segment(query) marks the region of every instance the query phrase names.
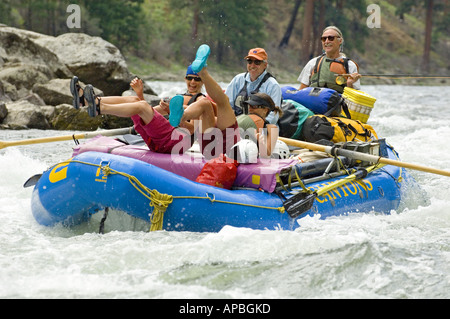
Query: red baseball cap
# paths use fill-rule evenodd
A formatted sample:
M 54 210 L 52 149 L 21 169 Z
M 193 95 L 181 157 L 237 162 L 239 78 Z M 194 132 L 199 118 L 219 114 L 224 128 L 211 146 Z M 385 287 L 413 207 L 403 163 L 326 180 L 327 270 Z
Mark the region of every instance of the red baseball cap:
M 250 50 L 248 54 L 244 59 L 253 58 L 257 59 L 258 60 L 262 60 L 267 61 L 268 57 L 267 53 L 266 52 L 263 48 L 254 48 Z

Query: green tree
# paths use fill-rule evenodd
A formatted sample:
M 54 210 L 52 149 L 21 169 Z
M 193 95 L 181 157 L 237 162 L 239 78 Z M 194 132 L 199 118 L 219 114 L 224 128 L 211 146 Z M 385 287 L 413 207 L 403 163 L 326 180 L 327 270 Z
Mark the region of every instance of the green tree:
M 119 48 L 123 49 L 129 46 L 137 48 L 139 44 L 140 29 L 144 20 L 141 8 L 142 0 L 101 0 L 91 1 L 85 0 L 84 3 L 86 8 L 91 16 L 98 17 L 101 30 L 101 36 L 119 47 Z
M 401 2 L 397 9 L 396 14 L 403 18 L 404 14 L 411 12 L 412 9 L 423 8 L 425 11 L 424 47 L 423 48 L 422 63 L 421 67 L 423 71 L 429 73 L 430 71 L 430 54 L 432 46 L 432 41 L 435 34 L 443 31 L 447 35 L 449 31 L 448 23 L 450 22 L 448 15 L 449 5 L 447 0 L 409 0 Z
M 11 25 L 13 21 L 12 14 L 12 8 L 11 1 L 9 0 L 4 0 L 0 2 L 0 23 Z

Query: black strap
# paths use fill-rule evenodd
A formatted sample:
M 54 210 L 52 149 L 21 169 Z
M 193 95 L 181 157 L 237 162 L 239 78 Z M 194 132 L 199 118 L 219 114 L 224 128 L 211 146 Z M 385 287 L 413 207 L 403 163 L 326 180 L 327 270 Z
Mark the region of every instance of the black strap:
M 267 72 L 257 87 L 251 93 L 251 94 L 256 93 L 258 93 L 262 85 L 271 77 L 275 78 L 271 73 Z M 245 79 L 248 73 L 247 71 L 246 74 L 244 76 L 244 84 L 243 88 L 238 93 L 245 92 L 245 94 L 244 96 L 246 101 L 248 98 L 247 86 L 247 82 Z
M 199 96 L 204 96 L 204 94 L 202 93 L 198 93 L 194 95 L 190 94 L 189 95 L 188 93 L 184 95 L 191 96 L 192 96 L 190 100 L 188 101 L 188 105 L 189 105 L 195 102 Z
M 351 115 L 349 111 L 348 106 L 344 99 L 341 96 L 341 99 L 339 103 L 338 103 L 329 110 L 324 114 L 325 116 L 329 117 L 337 110 L 341 107 L 345 114 L 348 119 L 351 119 Z
M 271 124 L 269 122 L 264 119 L 266 118 L 264 118 L 258 114 L 254 113 L 252 113 L 252 114 L 257 116 L 261 118 L 264 122 L 264 128 L 268 127 L 267 126 L 267 124 Z

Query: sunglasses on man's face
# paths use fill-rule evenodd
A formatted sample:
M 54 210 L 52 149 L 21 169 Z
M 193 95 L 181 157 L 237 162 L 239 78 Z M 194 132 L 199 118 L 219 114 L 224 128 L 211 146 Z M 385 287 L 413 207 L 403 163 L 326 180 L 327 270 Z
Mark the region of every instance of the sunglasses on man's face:
M 194 81 L 198 82 L 202 81 L 200 77 L 188 76 L 186 76 L 185 79 L 189 81 L 195 80 Z
M 258 66 L 262 64 L 265 61 L 261 60 L 258 60 L 248 59 L 246 60 L 249 66 L 250 65 L 253 63 Z
M 325 37 L 321 37 L 321 41 L 324 42 L 326 41 L 327 38 L 330 42 L 335 40 L 335 38 L 341 38 L 338 36 L 323 36 Z

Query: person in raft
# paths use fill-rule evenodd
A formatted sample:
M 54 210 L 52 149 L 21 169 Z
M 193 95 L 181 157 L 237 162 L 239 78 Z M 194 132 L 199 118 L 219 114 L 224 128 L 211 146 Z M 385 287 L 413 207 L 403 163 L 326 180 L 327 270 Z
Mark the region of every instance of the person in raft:
M 217 117 L 212 114 L 210 105 L 201 100 L 194 103 L 185 109 L 179 106 L 171 110 L 170 117 L 171 123 L 176 126 L 179 121 L 187 121 L 201 117 L 208 120 L 201 123 L 202 138 L 199 141 L 203 151 L 206 145 L 211 145 L 208 140 L 221 139 L 224 146 L 219 151 L 226 155 L 239 139 L 235 139 L 237 134 L 241 137 L 246 134 L 253 135 L 255 142 L 258 141 L 260 156 L 266 158 L 270 157 L 275 146 L 275 142 L 278 138 L 278 129 L 276 125 L 267 123 L 266 118 L 269 113 L 274 111 L 277 113 L 281 112 L 281 108 L 277 107 L 272 99 L 268 94 L 260 93 L 251 94 L 251 98 L 244 102 L 250 110 L 248 115 L 243 114 L 236 118 L 234 109 L 232 108 L 228 97 L 217 83 L 208 72 L 206 63 L 211 49 L 207 45 L 203 45 L 198 48 L 196 59 L 192 65 L 193 69 L 200 75 L 204 82 L 207 93 L 217 103 Z M 217 151 L 210 150 L 217 156 Z M 265 132 L 263 129 L 267 129 L 267 136 Z M 215 134 L 208 134 L 213 131 Z M 215 128 L 219 130 L 211 130 Z M 220 131 L 220 135 L 216 133 Z
M 203 83 L 197 73 L 193 72 L 191 66 L 188 66 L 185 77 L 186 89 L 186 93 L 182 94 L 185 107 L 190 104 L 205 96 L 202 92 Z M 137 77 L 132 80 L 130 84 L 137 96 L 127 96 L 103 97 L 103 104 L 108 105 L 115 105 L 140 102 L 144 107 L 147 103 L 145 101 L 143 91 L 144 86 L 142 80 Z M 86 88 L 93 93 L 93 89 L 92 85 L 88 85 L 84 88 L 80 87 L 78 76 L 74 76 L 71 81 L 70 86 L 71 92 L 73 96 L 73 104 L 74 108 L 79 109 L 81 104 L 83 107 L 87 105 L 84 95 Z M 153 108 L 159 113 L 167 117 L 170 109 L 169 101 L 162 99 L 159 104 Z M 184 122 L 186 123 L 181 123 L 180 127 L 184 127 L 193 133 L 193 125 L 190 123 Z M 95 117 L 97 110 L 92 108 L 88 110 L 90 116 Z M 94 96 L 97 98 L 102 99 L 102 97 Z
M 270 157 L 274 148 L 274 144 L 277 140 L 278 136 L 278 130 L 277 126 L 268 122 L 267 117 L 272 111 L 280 117 L 283 115 L 282 109 L 277 106 L 269 95 L 261 92 L 251 94 L 244 103 L 244 107 L 247 111 L 237 117 L 239 127 L 241 134 L 241 138 L 247 138 L 258 144 L 260 149 L 265 151 L 260 154 L 264 159 Z M 267 137 L 263 136 L 265 132 L 264 129 L 267 129 Z
M 130 117 L 133 121 L 136 130 L 145 141 L 150 150 L 161 153 L 174 153 L 179 154 L 183 153 L 192 146 L 191 131 L 179 128 L 189 120 L 199 119 L 201 133 L 209 129 L 209 134 L 200 134 L 199 141 L 201 145 L 203 155 L 208 159 L 216 157 L 223 153 L 240 140 L 236 118 L 227 97 L 217 82 L 210 76 L 205 67 L 210 51 L 209 46 L 203 45 L 198 48 L 196 58 L 190 69 L 194 75 L 199 75 L 209 96 L 214 102 L 204 97 L 200 97 L 192 104 L 197 106 L 191 110 L 201 110 L 196 116 L 192 116 L 188 119 L 181 121 L 184 109 L 185 100 L 183 96 L 177 95 L 170 100 L 169 107 L 169 119 L 167 120 L 163 115 L 167 109 L 162 101 L 159 108 L 151 106 L 141 97 L 101 97 L 94 94 L 93 86 L 89 84 L 83 89 L 78 85 L 78 79 L 71 79 L 71 90 L 74 97 L 74 106 L 86 105 L 89 115 L 94 117 L 100 114 L 107 114 L 122 117 Z M 134 79 L 131 83 L 132 88 L 140 93 L 140 80 Z
M 282 94 L 280 86 L 276 79 L 267 70 L 269 64 L 267 52 L 262 48 L 251 48 L 245 58 L 247 65 L 247 72 L 241 73 L 234 77 L 227 87 L 225 93 L 229 97 L 230 103 L 235 112 L 236 116 L 241 115 L 244 111 L 244 106 L 243 102 L 247 101 L 250 95 L 254 92 L 260 92 L 268 94 L 272 99 L 277 107 L 281 107 L 282 101 Z M 279 120 L 275 113 L 269 113 L 267 119 L 269 123 L 274 124 Z
M 323 30 L 321 38 L 323 50 L 323 54 L 310 60 L 303 69 L 297 80 L 301 83 L 299 90 L 310 86 L 315 87 L 325 87 L 333 89 L 340 93 L 343 93 L 345 86 L 360 90 L 360 80 L 361 76 L 358 72 L 358 65 L 352 60 L 346 57 L 343 51 L 344 38 L 341 31 L 335 26 L 329 26 Z M 340 74 L 346 74 L 339 77 Z

